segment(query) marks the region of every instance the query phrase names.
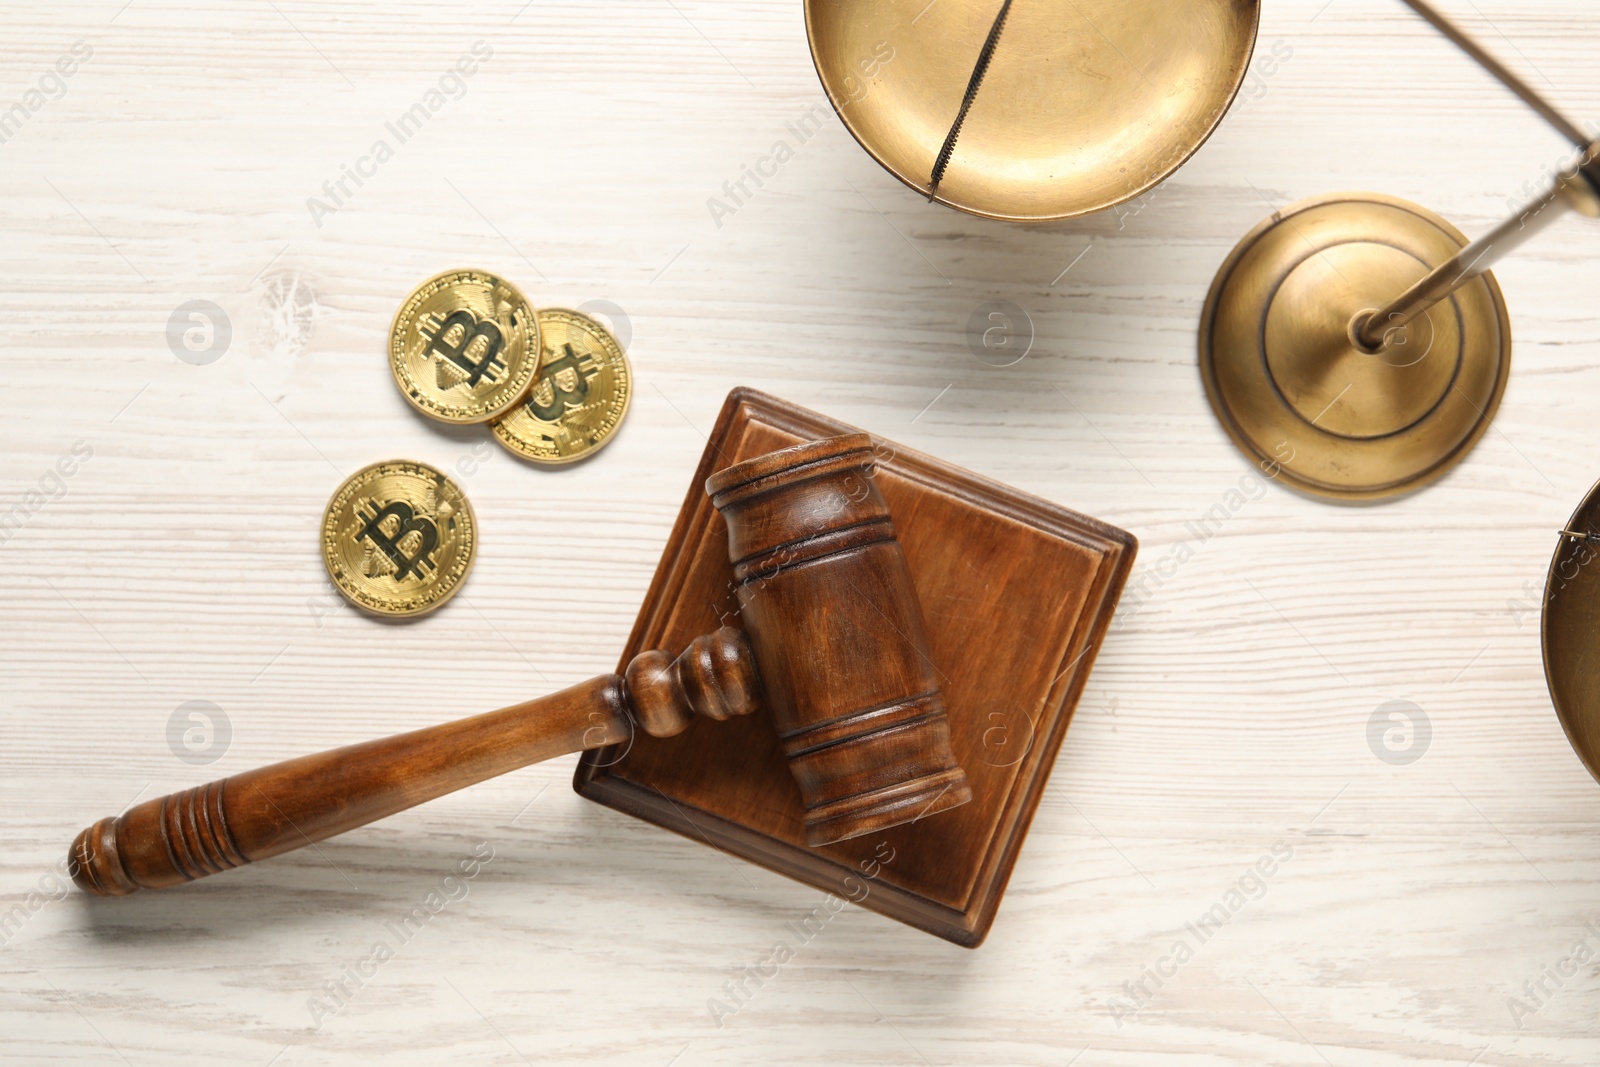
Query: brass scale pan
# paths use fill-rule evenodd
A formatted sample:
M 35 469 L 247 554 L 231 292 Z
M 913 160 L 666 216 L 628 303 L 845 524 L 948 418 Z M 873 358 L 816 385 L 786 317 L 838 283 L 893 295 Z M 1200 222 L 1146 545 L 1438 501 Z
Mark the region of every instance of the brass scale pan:
M 1600 781 L 1600 540 L 1600 483 L 1583 500 L 1563 531 L 1551 562 L 1544 594 L 1541 624 L 1541 644 L 1546 679 L 1551 698 L 1569 740 L 1591 774 Z
M 1065 219 L 1100 211 L 1137 197 L 1180 167 L 1205 141 L 1226 113 L 1246 75 L 1259 27 L 1259 0 L 895 0 L 807 0 L 805 8 L 809 45 L 823 86 L 852 136 L 889 172 L 925 196 L 974 215 L 1012 221 Z

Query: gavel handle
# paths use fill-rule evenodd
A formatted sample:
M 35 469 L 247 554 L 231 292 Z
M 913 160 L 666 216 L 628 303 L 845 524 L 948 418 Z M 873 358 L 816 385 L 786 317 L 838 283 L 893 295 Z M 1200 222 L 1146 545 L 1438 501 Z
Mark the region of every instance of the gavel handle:
M 696 639 L 678 659 L 656 650 L 634 657 L 624 675 L 608 674 L 538 700 L 446 724 L 290 760 L 139 804 L 120 816 L 104 818 L 77 835 L 68 860 L 75 881 L 85 892 L 120 897 L 141 889 L 173 886 L 312 844 L 472 784 L 562 754 L 605 746 L 629 739 L 636 722 L 653 736 L 671 736 L 686 728 L 695 712 L 717 720 L 754 711 L 759 698 L 759 685 L 744 636 L 737 629 L 726 628 Z

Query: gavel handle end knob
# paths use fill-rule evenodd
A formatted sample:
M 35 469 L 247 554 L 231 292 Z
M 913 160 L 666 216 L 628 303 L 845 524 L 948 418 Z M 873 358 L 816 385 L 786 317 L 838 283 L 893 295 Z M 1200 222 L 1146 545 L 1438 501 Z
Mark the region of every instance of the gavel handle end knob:
M 96 896 L 124 896 L 135 892 L 139 887 L 124 870 L 116 842 L 117 817 L 107 817 L 98 821 L 78 834 L 69 853 L 68 868 L 75 883 L 84 891 Z

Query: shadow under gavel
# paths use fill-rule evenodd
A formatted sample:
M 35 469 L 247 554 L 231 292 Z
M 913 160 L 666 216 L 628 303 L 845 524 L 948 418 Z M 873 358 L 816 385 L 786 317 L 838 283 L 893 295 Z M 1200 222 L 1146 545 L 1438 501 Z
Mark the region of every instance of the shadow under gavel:
M 970 801 L 970 788 L 952 753 L 944 703 L 928 653 L 921 612 L 888 509 L 873 480 L 871 438 L 855 434 L 795 446 L 749 460 L 714 475 L 705 487 L 727 522 L 744 632 L 727 627 L 695 639 L 677 659 L 659 650 L 636 655 L 622 675 L 606 674 L 547 697 L 472 718 L 278 763 L 140 804 L 120 816 L 104 818 L 77 835 L 69 859 L 75 882 L 87 892 L 108 897 L 176 885 L 312 844 L 469 785 L 545 759 L 627 741 L 636 727 L 661 738 L 678 734 L 697 714 L 718 720 L 751 713 L 764 702 L 803 798 L 808 845 L 817 847 L 916 819 Z

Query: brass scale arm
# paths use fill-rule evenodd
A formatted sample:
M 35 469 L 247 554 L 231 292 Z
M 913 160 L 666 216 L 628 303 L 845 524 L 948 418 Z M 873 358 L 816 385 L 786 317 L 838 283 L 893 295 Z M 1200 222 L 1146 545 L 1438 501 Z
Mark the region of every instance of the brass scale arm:
M 1424 0 L 1403 1 L 1502 83 L 1574 145 L 1581 156 L 1572 168 L 1557 177 L 1548 189 L 1481 238 L 1475 240 L 1383 308 L 1358 315 L 1352 325 L 1352 336 L 1371 352 L 1382 350 L 1391 335 L 1465 284 L 1487 272 L 1494 264 L 1571 210 L 1593 218 L 1600 217 L 1600 140 L 1591 143 L 1587 134 L 1523 80 Z
M 1404 0 L 1407 4 L 1500 81 L 1582 153 L 1570 170 L 1556 178 L 1554 184 L 1530 204 L 1428 275 L 1390 305 L 1364 321 L 1357 336 L 1363 343 L 1381 345 L 1381 340 L 1366 330 L 1373 322 L 1390 320 L 1387 330 L 1401 327 L 1466 282 L 1488 270 L 1491 265 L 1572 208 L 1589 217 L 1600 217 L 1600 141 L 1590 142 L 1586 133 L 1523 80 L 1423 0 Z M 1559 533 L 1566 539 L 1591 544 L 1600 534 L 1563 528 Z

